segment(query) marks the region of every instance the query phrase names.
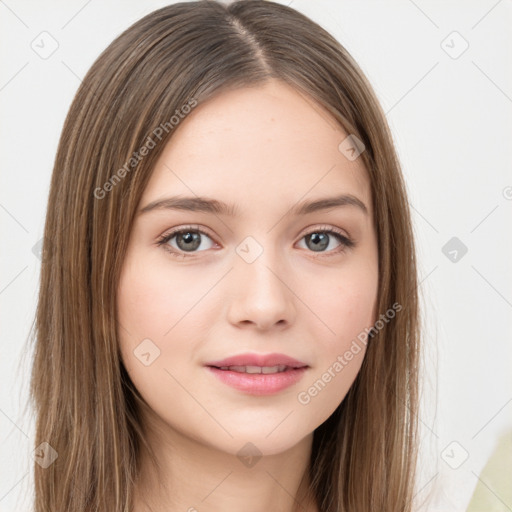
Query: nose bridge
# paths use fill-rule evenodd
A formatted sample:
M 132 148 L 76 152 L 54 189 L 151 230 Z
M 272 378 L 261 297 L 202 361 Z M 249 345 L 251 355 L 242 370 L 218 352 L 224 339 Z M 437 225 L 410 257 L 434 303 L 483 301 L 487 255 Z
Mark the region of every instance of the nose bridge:
M 270 325 L 283 321 L 292 322 L 294 312 L 293 295 L 287 284 L 287 275 L 285 259 L 274 243 L 272 235 L 268 233 L 264 235 L 257 235 L 259 240 L 252 236 L 248 236 L 235 248 L 234 269 L 232 276 L 232 284 L 236 288 L 230 296 L 235 298 L 230 306 L 230 320 L 235 323 L 251 321 L 259 326 Z

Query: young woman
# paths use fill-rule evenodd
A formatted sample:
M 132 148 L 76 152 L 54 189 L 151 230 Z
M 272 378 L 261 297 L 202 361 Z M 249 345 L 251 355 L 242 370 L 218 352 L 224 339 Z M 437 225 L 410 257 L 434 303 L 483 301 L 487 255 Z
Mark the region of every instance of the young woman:
M 97 59 L 81 84 L 64 125 L 53 173 L 46 220 L 31 391 L 37 422 L 35 512 L 150 511 L 411 512 L 417 442 L 419 324 L 415 252 L 405 187 L 385 117 L 366 78 L 346 50 L 318 25 L 290 7 L 258 0 L 227 4 L 211 1 L 176 3 L 149 14 L 120 35 Z

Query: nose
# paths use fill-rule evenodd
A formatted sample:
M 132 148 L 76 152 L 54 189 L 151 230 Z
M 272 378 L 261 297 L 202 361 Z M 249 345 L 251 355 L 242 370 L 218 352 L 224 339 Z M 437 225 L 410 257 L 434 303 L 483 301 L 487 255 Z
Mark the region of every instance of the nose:
M 296 313 L 295 302 L 295 295 L 292 290 L 291 273 L 285 270 L 284 262 L 279 260 L 272 250 L 264 250 L 262 254 L 250 264 L 237 255 L 235 259 L 234 268 L 230 277 L 231 290 L 228 296 L 232 298 L 228 312 L 228 320 L 234 325 L 241 327 L 254 327 L 260 330 L 267 330 L 275 326 L 285 328 L 294 322 Z

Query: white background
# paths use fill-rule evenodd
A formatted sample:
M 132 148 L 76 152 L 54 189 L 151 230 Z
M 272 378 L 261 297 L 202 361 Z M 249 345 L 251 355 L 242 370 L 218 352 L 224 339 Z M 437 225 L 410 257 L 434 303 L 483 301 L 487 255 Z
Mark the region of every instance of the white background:
M 511 236 L 512 190 L 512 31 L 512 6 L 510 0 L 455 1 L 295 1 L 285 2 L 315 20 L 335 36 L 355 58 L 371 82 L 383 106 L 399 152 L 409 193 L 417 242 L 423 303 L 426 372 L 423 390 L 421 473 L 418 478 L 418 497 L 431 500 L 424 510 L 444 512 L 465 511 L 481 470 L 500 436 L 512 428 L 511 328 L 512 298 L 512 249 Z M 26 402 L 31 354 L 26 351 L 29 330 L 34 316 L 40 264 L 32 249 L 42 236 L 49 183 L 63 121 L 81 79 L 101 51 L 122 31 L 146 14 L 170 2 L 160 1 L 21 1 L 0 1 L 0 53 L 1 164 L 0 211 L 1 241 L 0 303 L 1 307 L 0 384 L 0 511 L 29 510 L 32 481 L 33 423 L 22 411 Z M 58 42 L 58 49 L 45 60 L 30 47 L 45 30 Z M 453 237 L 457 237 L 469 251 L 455 263 L 442 253 L 442 247 Z M 452 469 L 440 454 L 453 441 L 459 443 L 448 448 L 452 465 L 468 457 L 457 469 Z M 464 40 L 470 45 L 459 57 L 453 58 L 463 48 Z

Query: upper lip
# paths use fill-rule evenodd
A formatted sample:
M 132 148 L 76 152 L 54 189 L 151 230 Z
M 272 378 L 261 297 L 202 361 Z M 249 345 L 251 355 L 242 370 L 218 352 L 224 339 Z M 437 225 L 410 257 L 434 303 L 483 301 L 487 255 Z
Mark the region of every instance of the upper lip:
M 294 368 L 299 368 L 308 366 L 307 364 L 286 355 L 277 353 L 265 354 L 256 354 L 246 353 L 229 357 L 221 360 L 213 361 L 206 363 L 206 366 L 220 367 L 233 366 L 248 366 L 271 367 L 282 365 L 285 365 Z

